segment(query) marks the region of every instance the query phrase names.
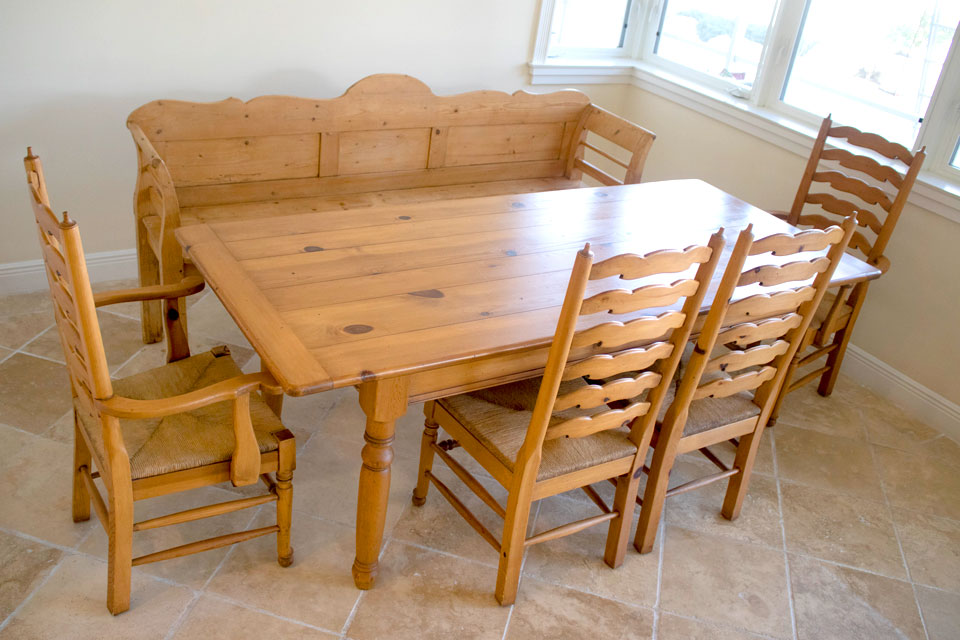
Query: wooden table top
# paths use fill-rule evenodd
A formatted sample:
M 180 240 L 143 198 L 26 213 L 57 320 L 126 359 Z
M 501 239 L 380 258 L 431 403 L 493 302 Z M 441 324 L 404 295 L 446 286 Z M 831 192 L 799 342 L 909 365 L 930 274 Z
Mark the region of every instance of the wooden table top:
M 301 395 L 376 379 L 419 372 L 486 357 L 545 347 L 552 338 L 576 251 L 590 241 L 597 261 L 624 252 L 640 253 L 706 243 L 711 233 L 724 226 L 728 253 L 739 231 L 752 223 L 756 237 L 794 230 L 788 224 L 700 180 L 670 181 L 336 211 L 313 212 L 267 219 L 212 223 L 180 228 L 175 232 L 181 244 L 258 353 L 289 395 Z M 835 286 L 880 276 L 880 271 L 847 254 L 831 280 Z M 719 282 L 727 256 L 718 266 L 713 285 Z M 705 300 L 706 309 L 714 294 L 710 291 Z

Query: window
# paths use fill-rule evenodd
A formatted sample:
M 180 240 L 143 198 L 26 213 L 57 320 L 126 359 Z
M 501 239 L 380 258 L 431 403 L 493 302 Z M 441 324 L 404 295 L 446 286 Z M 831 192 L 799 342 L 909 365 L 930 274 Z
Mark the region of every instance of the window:
M 652 52 L 655 56 L 711 77 L 720 78 L 746 88 L 752 86 L 757 73 L 769 25 L 775 6 L 775 0 L 746 0 L 719 3 L 714 0 L 671 0 L 664 2 Z
M 832 111 L 836 121 L 857 123 L 864 129 L 880 133 L 893 140 L 909 146 L 914 143 L 945 61 L 960 15 L 960 3 L 932 0 L 871 0 L 869 12 L 865 12 L 861 3 L 811 0 L 808 5 L 782 95 L 783 103 L 823 117 Z
M 958 27 L 960 3 L 956 0 L 724 0 L 543 0 L 540 29 L 533 63 L 534 83 L 620 83 L 640 77 L 646 87 L 657 86 L 670 96 L 690 96 L 687 102 L 729 114 L 733 120 L 763 119 L 793 127 L 815 127 L 824 116 L 832 113 L 834 121 L 879 134 L 912 148 L 928 147 L 924 173 L 939 175 L 940 180 L 960 187 L 960 50 Z M 770 130 L 767 123 L 753 128 Z
M 570 55 L 588 55 L 592 53 L 614 53 L 623 49 L 625 39 L 630 0 L 558 0 L 551 35 L 551 56 Z

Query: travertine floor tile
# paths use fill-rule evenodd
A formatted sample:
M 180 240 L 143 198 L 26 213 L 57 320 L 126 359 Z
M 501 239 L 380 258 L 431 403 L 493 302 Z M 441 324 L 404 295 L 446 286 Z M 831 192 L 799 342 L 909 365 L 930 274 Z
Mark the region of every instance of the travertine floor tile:
M 917 594 L 929 640 L 955 640 L 960 632 L 960 594 L 951 593 L 920 586 L 917 586 Z
M 64 365 L 20 353 L 16 353 L 0 364 L 0 380 L 4 380 L 0 387 L 0 422 L 34 433 L 41 433 L 64 414 L 72 405 L 68 374 Z
M 960 445 L 945 434 L 919 445 L 916 449 L 916 452 L 935 459 L 950 465 L 956 468 L 960 468 Z
M 4 361 L 4 360 L 9 357 L 15 353 L 11 350 L 0 346 L 0 362 Z
M 280 616 L 338 632 L 342 629 L 360 593 L 353 584 L 351 568 L 355 552 L 355 536 L 352 528 L 295 515 L 291 533 L 295 562 L 288 568 L 279 567 L 276 558 L 276 537 L 271 535 L 235 545 L 223 565 L 211 581 L 208 590 Z M 259 515 L 254 527 L 268 526 L 275 522 L 273 510 L 266 510 Z
M 588 637 L 636 640 L 651 638 L 653 629 L 653 611 L 645 608 L 633 607 L 611 600 L 531 579 L 525 579 L 514 609 L 505 638 L 511 640 L 551 638 L 558 640 L 577 640 Z
M 939 432 L 923 423 L 912 418 L 898 408 L 886 402 L 874 401 L 871 405 L 863 407 L 864 423 L 866 427 L 869 441 L 874 444 L 885 446 L 906 451 L 920 450 L 924 444 L 939 436 Z
M 73 451 L 72 446 L 28 434 L 0 425 L 0 482 L 0 506 L 0 527 L 22 532 L 43 540 L 70 547 L 77 546 L 93 527 L 99 527 L 93 515 L 89 522 L 74 523 L 71 518 Z
M 182 545 L 198 540 L 245 530 L 252 517 L 256 515 L 256 509 L 248 509 L 191 522 L 138 532 L 133 534 L 133 553 L 135 557 Z M 202 588 L 228 552 L 228 548 L 223 547 L 197 554 L 142 566 L 141 571 L 197 589 Z M 135 521 L 140 521 L 184 510 L 236 499 L 231 493 L 212 487 L 205 487 L 135 502 Z M 80 546 L 80 550 L 103 559 L 107 558 L 108 540 L 103 528 L 97 527 Z M 274 509 L 273 502 L 261 508 L 273 513 Z M 258 490 L 262 494 L 266 490 L 261 483 Z
M 472 529 L 432 484 L 425 504 L 419 507 L 411 506 L 406 509 L 391 533 L 395 539 L 425 546 L 496 567 L 499 561 L 497 552 Z M 434 472 L 495 536 L 498 540 L 502 537 L 503 521 L 452 473 L 440 462 L 434 466 Z M 502 506 L 506 505 L 507 492 L 494 480 L 482 477 L 478 479 Z
M 806 429 L 777 425 L 774 436 L 780 478 L 856 497 L 877 501 L 882 501 L 882 493 L 869 445 L 863 442 L 829 435 Z
M 63 555 L 61 551 L 23 538 L 0 532 L 0 621 L 4 620 L 31 593 L 34 588 L 53 568 Z
M 209 596 L 203 596 L 198 600 L 173 638 L 180 640 L 210 640 L 216 638 L 228 638 L 232 640 L 260 640 L 267 638 L 298 640 L 333 638 L 338 636 L 243 607 Z
M 790 637 L 791 628 L 783 552 L 672 527 L 667 527 L 662 571 L 661 604 L 662 610 L 779 637 Z
M 111 638 L 110 640 L 163 638 L 192 598 L 191 590 L 158 581 L 134 569 L 132 582 L 131 609 L 120 616 L 112 616 L 106 608 L 107 563 L 82 555 L 66 557 L 47 582 L 38 590 L 0 634 L 1 639 L 23 639 L 28 638 L 58 640 L 66 638 L 74 640 Z
M 739 516 L 735 521 L 726 520 L 720 513 L 728 481 L 722 480 L 689 492 L 670 497 L 665 501 L 664 516 L 668 525 L 674 525 L 703 532 L 730 537 L 737 540 L 782 548 L 782 538 L 779 507 L 775 479 L 756 474 L 751 477 L 748 493 Z M 717 472 L 717 467 L 705 459 L 701 462 L 682 457 L 675 464 L 670 477 L 671 487 Z
M 395 541 L 386 546 L 380 561 L 380 571 L 375 588 L 364 593 L 347 633 L 353 640 L 370 640 L 389 637 L 394 640 L 463 637 L 497 640 L 502 637 L 510 608 L 499 606 L 494 596 L 497 570 L 483 565 L 406 545 Z
M 770 476 L 774 475 L 773 458 L 773 439 L 770 432 L 765 432 L 758 449 L 754 463 L 753 473 Z M 735 458 L 736 447 L 728 441 L 709 446 L 710 451 L 729 467 L 733 462 Z M 691 459 L 699 462 L 707 460 L 700 452 L 694 451 L 683 454 L 679 457 L 685 459 Z
M 875 450 L 886 493 L 891 505 L 949 518 L 960 521 L 960 475 L 955 467 L 936 459 L 918 454 L 901 452 L 886 447 L 876 446 Z
M 791 554 L 789 560 L 799 639 L 836 640 L 924 639 L 924 633 L 912 589 L 909 583 L 822 562 L 815 559 L 796 556 Z
M 241 346 L 250 347 L 245 337 L 215 295 L 208 295 L 202 297 L 199 301 L 189 307 L 188 324 L 189 332 Z
M 817 383 L 813 382 L 787 395 L 782 406 L 777 425 L 795 426 L 823 433 L 863 441 L 866 437 L 862 416 L 862 408 L 866 402 L 876 401 L 875 396 L 864 388 L 854 383 L 844 376 L 840 376 L 833 394 L 825 398 L 817 393 Z
M 140 325 L 138 321 L 101 311 L 97 313 L 108 367 L 112 373 L 145 346 L 142 342 Z M 52 327 L 22 349 L 25 352 L 63 362 L 65 361 L 59 333 L 56 327 Z
M 911 574 L 911 579 L 915 582 L 960 593 L 960 522 L 901 509 L 894 509 L 894 517 L 906 560 Z
M 8 316 L 28 313 L 47 312 L 52 325 L 53 321 L 53 308 L 49 293 L 47 289 L 43 289 L 35 292 L 9 295 L 2 298 L 2 305 L 0 305 L 0 316 Z
M 623 564 L 615 570 L 606 565 L 603 558 L 608 528 L 607 524 L 600 524 L 574 534 L 535 545 L 529 548 L 523 570 L 525 574 L 544 581 L 639 605 L 651 607 L 656 603 L 657 577 L 660 541 L 656 541 L 653 552 L 641 555 L 634 550 L 631 537 Z M 558 496 L 542 500 L 534 531 L 542 532 L 564 524 L 599 514 L 599 509 L 592 503 L 570 500 Z M 631 536 L 636 527 L 636 516 L 631 527 Z
M 668 614 L 661 614 L 659 622 L 658 640 L 754 640 L 767 637 L 755 634 L 742 630 L 725 627 L 720 627 L 700 621 L 683 618 Z
M 51 311 L 39 311 L 37 312 L 25 313 L 14 315 L 0 315 L 0 345 L 16 350 L 54 324 L 54 317 Z
M 892 577 L 906 579 L 906 574 L 892 521 L 884 504 L 865 500 L 854 500 L 846 496 L 815 488 L 782 482 L 783 516 L 788 550 L 860 568 Z

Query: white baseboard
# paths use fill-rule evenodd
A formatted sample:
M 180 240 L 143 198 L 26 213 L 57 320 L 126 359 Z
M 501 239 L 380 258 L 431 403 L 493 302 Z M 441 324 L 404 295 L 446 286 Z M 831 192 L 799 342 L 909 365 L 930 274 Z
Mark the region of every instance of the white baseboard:
M 895 404 L 923 422 L 960 442 L 960 406 L 928 388 L 858 347 L 850 344 L 844 359 L 842 371 L 849 377 Z
M 924 422 L 955 439 L 960 441 L 960 406 L 933 391 L 858 347 L 850 344 L 844 361 L 843 372 L 859 383 L 888 399 Z M 0 296 L 44 290 L 47 286 L 42 260 L 32 260 L 14 263 L 0 264 Z M 92 281 L 108 281 L 135 277 L 137 273 L 136 249 L 122 250 L 87 254 L 87 266 Z
M 0 264 L 0 296 L 44 290 L 48 287 L 42 259 Z M 89 275 L 93 282 L 133 278 L 137 275 L 136 249 L 121 250 L 87 254 L 86 258 Z

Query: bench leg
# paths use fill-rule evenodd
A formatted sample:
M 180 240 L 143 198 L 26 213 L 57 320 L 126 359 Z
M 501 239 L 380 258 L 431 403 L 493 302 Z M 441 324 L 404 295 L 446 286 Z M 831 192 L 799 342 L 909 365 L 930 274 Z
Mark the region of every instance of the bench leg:
M 140 286 L 150 286 L 160 284 L 160 268 L 159 261 L 149 243 L 148 234 L 142 224 L 138 220 L 137 227 L 137 244 L 138 266 Z M 141 318 L 143 342 L 149 344 L 158 342 L 163 339 L 164 331 L 164 322 L 162 302 L 158 300 L 141 302 Z

